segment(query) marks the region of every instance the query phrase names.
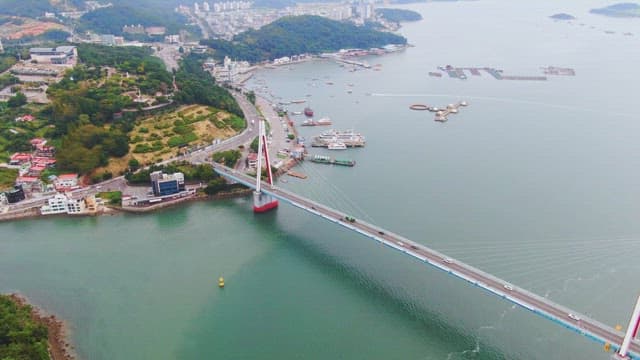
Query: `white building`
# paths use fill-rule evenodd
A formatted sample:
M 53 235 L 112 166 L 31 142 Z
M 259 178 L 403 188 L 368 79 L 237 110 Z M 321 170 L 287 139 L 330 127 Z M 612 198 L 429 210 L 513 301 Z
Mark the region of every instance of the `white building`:
M 40 210 L 42 215 L 49 215 L 67 213 L 67 209 L 68 199 L 65 195 L 61 194 L 57 194 L 52 198 L 48 199 L 46 205 L 42 206 Z
M 70 63 L 77 58 L 77 50 L 75 46 L 61 46 L 54 48 L 32 48 L 29 50 L 31 59 L 37 61 L 38 63 L 55 64 L 66 64 Z
M 203 4 L 202 8 L 204 12 L 208 12 L 210 11 L 210 7 L 208 2 L 203 2 Z
M 40 208 L 41 215 L 66 214 L 79 214 L 96 212 L 97 208 L 97 202 L 95 197 L 93 196 L 81 199 L 76 199 L 70 198 L 63 194 L 58 193 L 53 197 L 48 199 L 46 204 Z
M 72 214 L 77 214 L 82 213 L 85 208 L 85 204 L 84 200 L 69 199 L 67 203 L 67 213 Z
M 234 82 L 238 74 L 245 73 L 250 70 L 250 64 L 246 61 L 233 61 L 228 57 L 226 55 L 222 65 L 214 65 L 212 69 L 212 74 L 217 82 Z
M 65 188 L 66 189 L 70 189 L 74 188 L 78 186 L 78 174 L 63 174 L 58 176 L 58 177 L 54 182 L 55 187 L 59 189 Z

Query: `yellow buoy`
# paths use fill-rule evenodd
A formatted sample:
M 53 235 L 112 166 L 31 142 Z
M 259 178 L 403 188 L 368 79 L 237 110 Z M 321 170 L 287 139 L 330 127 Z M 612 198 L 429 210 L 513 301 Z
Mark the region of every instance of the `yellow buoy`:
M 218 286 L 221 288 L 223 288 L 225 285 L 223 276 L 222 278 L 221 276 L 218 280 Z
M 609 352 L 611 348 L 611 344 L 610 343 L 606 343 L 604 346 L 604 350 L 607 352 Z
M 621 331 L 622 330 L 622 326 L 618 324 L 618 325 L 615 326 L 615 328 L 617 331 Z

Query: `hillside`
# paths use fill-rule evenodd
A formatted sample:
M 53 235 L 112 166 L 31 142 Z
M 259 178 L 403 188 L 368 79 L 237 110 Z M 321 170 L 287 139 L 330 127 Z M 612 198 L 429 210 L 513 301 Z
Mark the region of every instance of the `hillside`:
M 640 4 L 634 3 L 620 3 L 612 5 L 606 7 L 595 9 L 590 10 L 591 13 L 597 14 L 614 17 L 640 17 Z
M 68 0 L 64 1 L 44 0 L 0 0 L 0 15 L 5 15 L 20 16 L 32 18 L 43 17 L 45 12 L 73 11 L 80 10 L 85 10 L 85 0 Z M 180 0 L 139 0 L 135 1 L 121 0 L 98 1 L 105 4 L 111 3 L 115 6 L 127 6 L 137 9 L 155 9 L 161 11 L 172 11 L 178 5 L 182 3 Z
M 186 18 L 178 13 L 171 11 L 163 11 L 155 8 L 143 9 L 136 6 L 124 6 L 116 5 L 111 7 L 99 9 L 85 14 L 80 18 L 80 30 L 91 30 L 98 33 L 102 33 L 118 35 L 122 35 L 124 25 L 141 25 L 145 27 L 154 26 L 162 26 L 166 27 L 168 33 L 176 33 L 181 28 L 185 28 Z
M 232 42 L 217 39 L 200 41 L 203 45 L 207 45 L 215 50 L 214 58 L 221 59 L 227 56 L 235 59 L 256 62 L 304 53 L 317 54 L 324 52 L 331 52 L 346 48 L 366 48 L 379 47 L 389 44 L 406 44 L 406 38 L 395 34 L 377 31 L 362 27 L 359 27 L 347 22 L 340 22 L 317 16 L 289 16 L 278 20 L 257 30 L 250 30 L 235 36 Z
M 414 11 L 403 9 L 383 8 L 379 8 L 375 10 L 376 15 L 381 17 L 388 21 L 395 22 L 418 21 L 422 19 L 422 17 L 420 13 Z
M 569 14 L 565 13 L 559 13 L 551 16 L 549 17 L 555 20 L 574 20 L 577 19 L 573 16 Z

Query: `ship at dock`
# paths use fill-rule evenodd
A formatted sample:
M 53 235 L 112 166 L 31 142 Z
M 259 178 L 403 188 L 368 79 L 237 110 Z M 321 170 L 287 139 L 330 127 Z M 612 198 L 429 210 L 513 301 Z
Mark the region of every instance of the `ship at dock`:
M 365 138 L 362 134 L 354 132 L 353 130 L 346 130 L 342 131 L 330 129 L 313 138 L 312 143 L 313 147 L 328 147 L 331 145 L 332 149 L 339 149 L 335 146 L 343 143 L 345 147 L 364 147 L 366 142 Z
M 321 120 L 315 121 L 311 119 L 306 120 L 301 123 L 301 126 L 318 126 L 331 125 L 332 123 L 332 121 L 328 118 L 322 118 Z
M 335 159 L 328 156 L 319 155 L 315 155 L 309 160 L 315 163 L 319 163 L 332 165 L 336 165 L 352 167 L 356 165 L 354 160 L 344 159 Z

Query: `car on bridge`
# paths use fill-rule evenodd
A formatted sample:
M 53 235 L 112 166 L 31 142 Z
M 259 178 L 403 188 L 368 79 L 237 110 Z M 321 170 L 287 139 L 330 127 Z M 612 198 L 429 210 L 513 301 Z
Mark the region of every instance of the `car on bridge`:
M 572 313 L 569 313 L 567 316 L 573 320 L 578 321 L 579 321 L 582 319 L 576 315 Z

